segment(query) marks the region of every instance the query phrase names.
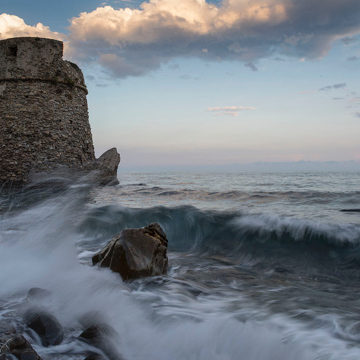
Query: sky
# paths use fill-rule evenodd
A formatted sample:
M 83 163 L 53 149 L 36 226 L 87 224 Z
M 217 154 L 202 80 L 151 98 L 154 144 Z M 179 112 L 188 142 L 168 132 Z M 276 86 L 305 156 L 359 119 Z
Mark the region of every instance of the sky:
M 90 122 L 97 156 L 114 145 L 121 154 L 121 168 L 126 169 L 170 167 L 175 168 L 214 166 L 230 166 L 234 164 L 299 162 L 303 164 L 314 161 L 349 162 L 360 169 L 360 0 L 149 0 L 144 2 L 135 0 L 61 0 L 0 0 L 0 40 L 16 36 L 36 36 L 54 38 L 64 41 L 64 58 L 78 64 L 83 71 L 89 92 L 88 98 Z

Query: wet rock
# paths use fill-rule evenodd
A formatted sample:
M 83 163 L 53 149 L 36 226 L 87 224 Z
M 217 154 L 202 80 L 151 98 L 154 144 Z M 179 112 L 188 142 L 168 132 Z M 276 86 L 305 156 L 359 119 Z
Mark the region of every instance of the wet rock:
M 27 326 L 32 329 L 40 336 L 43 346 L 56 345 L 60 344 L 63 340 L 64 336 L 64 332 L 61 326 L 55 317 L 49 313 L 43 310 L 35 309 L 28 309 L 24 314 L 23 319 Z
M 91 354 L 90 354 L 83 360 L 105 360 L 107 359 L 103 356 L 99 354 L 93 353 Z
M 2 321 L 0 324 L 0 348 L 10 339 L 16 334 L 16 330 L 14 326 L 9 322 Z
M 79 335 L 79 339 L 97 348 L 103 352 L 110 360 L 119 360 L 124 359 L 117 350 L 114 344 L 114 340 L 117 334 L 113 328 L 106 324 L 97 324 L 89 327 Z M 98 354 L 92 353 L 94 354 L 89 355 L 86 359 L 90 360 L 91 359 L 95 360 L 99 359 L 100 360 L 105 358 Z
M 93 256 L 92 260 L 94 265 L 98 264 L 103 267 L 108 267 L 113 271 L 118 272 L 122 276 L 123 280 L 129 280 L 144 277 L 161 275 L 166 273 L 168 264 L 167 251 L 167 247 L 168 241 L 164 232 L 158 223 L 153 223 L 144 228 L 136 229 L 125 229 L 117 235 L 98 253 Z
M 94 169 L 97 170 L 96 181 L 101 185 L 117 185 L 119 182 L 117 178 L 117 174 L 118 166 L 120 162 L 120 154 L 118 153 L 116 148 L 111 148 L 104 153 L 98 158 L 96 160 L 94 165 Z
M 28 293 L 27 296 L 26 300 L 29 302 L 35 303 L 36 302 L 41 302 L 50 298 L 51 296 L 51 292 L 48 290 L 40 288 L 31 288 Z
M 2 345 L 1 350 L 1 355 L 2 355 L 1 359 L 10 359 L 12 354 L 16 359 L 23 360 L 41 360 L 40 356 L 36 352 L 25 338 L 24 336 L 20 335 L 15 335 L 9 339 L 6 343 Z

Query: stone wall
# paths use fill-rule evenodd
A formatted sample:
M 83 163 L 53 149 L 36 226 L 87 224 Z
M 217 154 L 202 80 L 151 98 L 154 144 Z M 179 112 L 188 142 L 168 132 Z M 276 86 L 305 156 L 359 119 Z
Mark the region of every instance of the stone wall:
M 94 149 L 88 115 L 88 110 L 86 97 L 87 91 L 82 73 L 78 66 L 62 59 L 63 53 L 63 42 L 55 40 L 31 37 L 26 38 L 14 38 L 0 41 L 0 183 L 25 184 L 34 172 L 50 171 L 60 165 L 76 170 L 84 170 L 89 169 L 95 160 Z

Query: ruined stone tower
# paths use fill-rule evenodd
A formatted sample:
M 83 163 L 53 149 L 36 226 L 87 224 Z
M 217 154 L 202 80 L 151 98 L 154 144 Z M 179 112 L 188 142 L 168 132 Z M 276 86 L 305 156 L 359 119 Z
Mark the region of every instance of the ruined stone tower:
M 94 149 L 88 115 L 88 110 L 86 97 L 87 91 L 82 73 L 78 66 L 62 59 L 63 53 L 63 42 L 51 39 L 28 37 L 6 39 L 0 41 L 0 183 L 22 184 L 28 182 L 33 173 L 48 172 L 61 165 L 76 170 L 86 170 L 95 160 Z

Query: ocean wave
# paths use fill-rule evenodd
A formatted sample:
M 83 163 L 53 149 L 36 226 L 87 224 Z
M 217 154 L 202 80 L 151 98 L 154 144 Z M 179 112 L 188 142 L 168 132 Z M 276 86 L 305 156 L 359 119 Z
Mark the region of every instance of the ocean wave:
M 166 207 L 156 207 L 144 209 L 132 209 L 113 206 L 106 206 L 90 209 L 78 228 L 80 232 L 93 239 L 94 243 L 105 243 L 115 234 L 126 228 L 142 227 L 152 222 L 158 222 L 164 229 L 169 239 L 169 251 L 198 252 L 202 256 L 209 256 L 219 254 L 225 256 L 235 264 L 246 266 L 250 264 L 262 267 L 266 269 L 281 269 L 285 272 L 308 273 L 322 273 L 336 275 L 346 271 L 355 276 L 360 276 L 360 229 L 357 225 L 346 224 L 341 225 L 306 221 L 291 217 L 284 217 L 268 214 L 249 214 L 237 212 L 203 211 L 191 206 L 184 206 L 172 208 Z

